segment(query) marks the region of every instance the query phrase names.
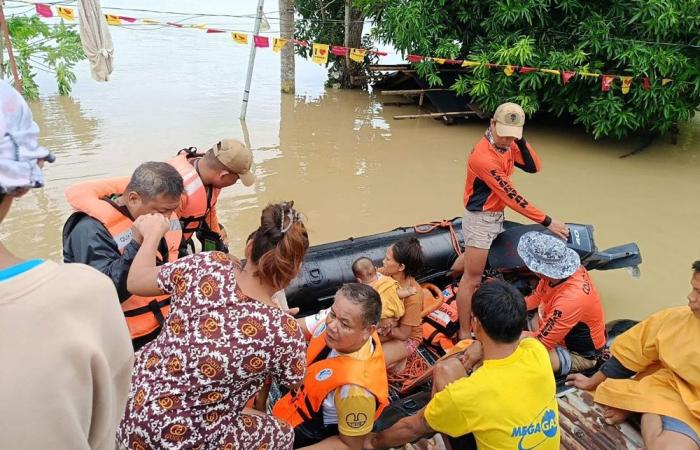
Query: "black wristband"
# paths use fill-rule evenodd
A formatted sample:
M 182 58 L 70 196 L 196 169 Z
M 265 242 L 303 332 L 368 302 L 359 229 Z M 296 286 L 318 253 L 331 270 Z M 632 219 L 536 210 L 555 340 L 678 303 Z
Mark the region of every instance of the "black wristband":
M 553 219 L 549 216 L 547 214 L 541 223 L 541 225 L 547 227 L 551 224 L 552 220 Z

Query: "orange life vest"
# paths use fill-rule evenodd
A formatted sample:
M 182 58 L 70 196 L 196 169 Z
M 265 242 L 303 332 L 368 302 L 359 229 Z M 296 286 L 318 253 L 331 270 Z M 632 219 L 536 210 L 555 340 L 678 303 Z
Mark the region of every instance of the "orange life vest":
M 66 189 L 65 194 L 70 205 L 77 211 L 85 214 L 101 222 L 110 234 L 116 243 L 120 253 L 123 253 L 124 249 L 132 239 L 132 220 L 103 198 L 108 195 L 123 193 L 129 181 L 128 177 L 85 182 L 70 186 Z M 166 295 L 150 297 L 132 295 L 121 303 L 121 308 L 124 313 L 132 339 L 142 337 L 154 332 L 162 326 L 169 312 L 170 306 L 170 297 Z M 171 217 L 171 228 L 164 236 L 168 249 L 167 261 L 175 261 L 178 256 L 178 250 L 182 235 L 177 217 L 174 213 Z M 163 257 L 159 254 L 158 259 L 163 263 Z
M 208 191 L 204 185 L 196 169 L 190 160 L 201 157 L 202 155 L 185 150 L 181 150 L 176 157 L 166 162 L 179 172 L 183 179 L 185 197 L 178 212 L 183 233 L 183 240 L 187 242 L 198 229 L 207 216 L 211 211 L 212 206 L 216 204 L 221 189 L 211 187 Z M 212 231 L 219 233 L 218 226 L 214 226 Z
M 374 350 L 370 358 L 366 360 L 359 360 L 350 356 L 340 355 L 326 360 L 328 349 L 325 339 L 326 331 L 311 339 L 307 352 L 308 365 L 304 382 L 301 388 L 294 393 L 288 393 L 273 406 L 273 416 L 285 421 L 295 428 L 305 422 L 312 420 L 312 416 L 319 413 L 323 402 L 330 392 L 345 385 L 352 384 L 362 387 L 374 395 L 377 400 L 376 419 L 388 404 L 388 386 L 384 356 L 380 341 L 376 333 L 372 335 Z

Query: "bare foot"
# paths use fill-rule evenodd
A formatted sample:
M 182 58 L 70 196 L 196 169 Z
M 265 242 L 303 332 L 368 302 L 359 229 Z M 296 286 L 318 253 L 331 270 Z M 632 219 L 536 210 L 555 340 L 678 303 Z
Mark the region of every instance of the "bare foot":
M 624 422 L 631 413 L 628 411 L 623 410 L 611 407 L 605 407 L 604 418 L 605 422 L 609 425 L 616 425 Z

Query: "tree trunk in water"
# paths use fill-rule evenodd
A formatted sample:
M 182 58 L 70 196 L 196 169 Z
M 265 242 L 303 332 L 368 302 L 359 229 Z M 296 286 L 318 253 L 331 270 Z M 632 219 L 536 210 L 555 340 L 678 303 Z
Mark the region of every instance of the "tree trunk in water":
M 295 93 L 295 72 L 294 49 L 294 45 L 289 43 L 281 49 L 281 63 L 280 67 L 281 73 L 281 91 L 284 93 Z M 292 39 L 294 35 L 294 0 L 279 0 L 280 28 L 280 37 L 284 39 Z
M 345 32 L 344 45 L 348 50 L 352 48 L 361 48 L 364 16 L 361 10 L 351 6 L 353 0 L 346 0 Z M 342 80 L 341 84 L 343 88 L 349 88 L 360 87 L 363 83 L 354 78 L 362 72 L 362 66 L 352 61 L 347 57 L 341 62 Z

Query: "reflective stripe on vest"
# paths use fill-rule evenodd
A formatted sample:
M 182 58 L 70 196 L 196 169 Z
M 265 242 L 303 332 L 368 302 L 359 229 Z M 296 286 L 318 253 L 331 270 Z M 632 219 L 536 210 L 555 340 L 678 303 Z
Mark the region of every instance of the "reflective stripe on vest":
M 76 211 L 81 212 L 101 222 L 115 241 L 121 254 L 131 241 L 132 235 L 131 227 L 133 223 L 131 219 L 123 214 L 111 204 L 101 198 L 114 194 L 122 194 L 129 179 L 118 178 L 105 180 L 85 182 L 73 185 L 66 189 L 65 194 L 69 203 Z M 161 327 L 169 312 L 170 299 L 167 295 L 148 297 L 132 295 L 120 304 L 125 315 L 132 339 L 147 335 Z M 170 220 L 170 229 L 164 236 L 168 249 L 167 261 L 175 261 L 178 256 L 178 250 L 182 234 L 177 216 L 173 214 Z
M 344 385 L 352 384 L 364 388 L 375 396 L 377 403 L 375 420 L 388 404 L 388 384 L 383 351 L 378 337 L 376 333 L 372 335 L 374 350 L 370 358 L 366 360 L 361 360 L 345 355 L 341 355 L 327 359 L 314 360 L 327 349 L 325 339 L 326 333 L 324 332 L 318 336 L 311 339 L 307 352 L 307 362 L 309 363 L 303 385 L 297 392 L 287 394 L 274 405 L 273 410 L 274 416 L 289 423 L 292 427 L 296 427 L 309 420 L 313 414 L 318 413 L 324 400 L 330 392 Z
M 207 190 L 195 168 L 190 162 L 187 153 L 181 152 L 178 156 L 166 162 L 177 170 L 182 177 L 185 191 L 183 195 L 186 196 L 178 213 L 182 224 L 184 240 L 188 240 L 197 229 L 199 228 L 201 221 L 205 219 L 206 215 L 217 201 L 220 189 L 214 188 L 211 189 L 211 199 L 207 200 Z

